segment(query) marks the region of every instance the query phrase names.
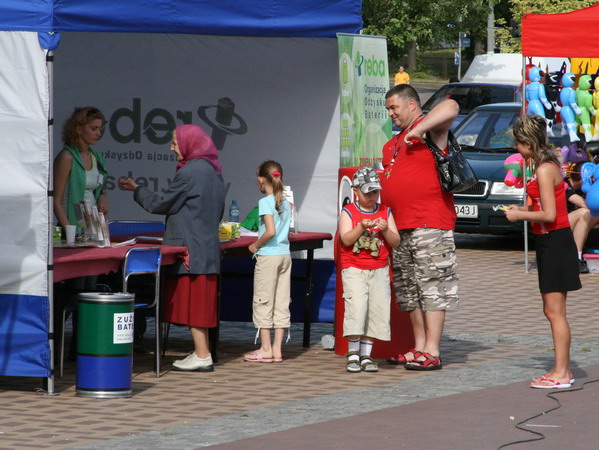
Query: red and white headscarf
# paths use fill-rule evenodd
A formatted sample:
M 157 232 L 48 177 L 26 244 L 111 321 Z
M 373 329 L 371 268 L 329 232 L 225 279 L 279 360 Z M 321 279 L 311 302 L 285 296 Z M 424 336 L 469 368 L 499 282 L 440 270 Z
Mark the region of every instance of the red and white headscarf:
M 190 160 L 197 159 L 204 159 L 212 165 L 217 174 L 221 174 L 222 170 L 222 166 L 218 161 L 218 151 L 210 137 L 197 125 L 190 124 L 177 126 L 175 130 L 178 147 L 184 160 L 179 161 L 177 165 L 177 171 Z

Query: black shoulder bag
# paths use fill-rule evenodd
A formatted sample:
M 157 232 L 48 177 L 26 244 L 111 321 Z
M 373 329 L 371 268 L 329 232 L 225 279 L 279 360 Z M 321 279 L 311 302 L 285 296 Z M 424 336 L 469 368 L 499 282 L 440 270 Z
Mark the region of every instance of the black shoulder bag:
M 460 145 L 457 142 L 452 132 L 448 130 L 448 153 L 444 154 L 432 140 L 427 132 L 425 136 L 425 142 L 431 151 L 435 159 L 441 187 L 445 192 L 456 193 L 463 192 L 476 184 L 478 179 L 474 171 L 462 153 Z

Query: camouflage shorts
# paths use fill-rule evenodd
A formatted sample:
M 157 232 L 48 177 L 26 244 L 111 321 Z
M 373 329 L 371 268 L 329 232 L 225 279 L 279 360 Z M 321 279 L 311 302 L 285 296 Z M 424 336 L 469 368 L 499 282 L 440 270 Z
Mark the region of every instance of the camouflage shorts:
M 418 309 L 425 311 L 434 311 L 458 308 L 458 279 L 453 231 L 427 228 L 400 231 L 401 242 L 399 247 L 393 251 L 393 285 L 400 310 L 407 311 Z

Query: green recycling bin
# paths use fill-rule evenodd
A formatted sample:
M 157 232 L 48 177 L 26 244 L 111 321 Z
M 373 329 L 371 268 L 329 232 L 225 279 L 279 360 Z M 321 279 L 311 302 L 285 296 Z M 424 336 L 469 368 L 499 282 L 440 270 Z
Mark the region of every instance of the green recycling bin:
M 76 395 L 80 397 L 111 398 L 132 397 L 132 367 L 134 300 L 134 294 L 120 293 L 92 292 L 79 294 L 78 299 L 77 367 L 76 388 Z

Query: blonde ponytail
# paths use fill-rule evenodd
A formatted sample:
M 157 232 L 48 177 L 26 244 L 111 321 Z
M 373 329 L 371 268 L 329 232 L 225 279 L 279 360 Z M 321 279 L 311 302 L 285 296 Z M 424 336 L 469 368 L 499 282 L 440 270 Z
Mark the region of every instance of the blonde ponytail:
M 283 212 L 281 206 L 284 200 L 283 193 L 284 188 L 283 181 L 283 170 L 281 165 L 277 162 L 272 160 L 269 160 L 264 162 L 259 166 L 257 175 L 266 179 L 273 187 L 273 193 L 275 200 L 275 208 L 280 215 Z

